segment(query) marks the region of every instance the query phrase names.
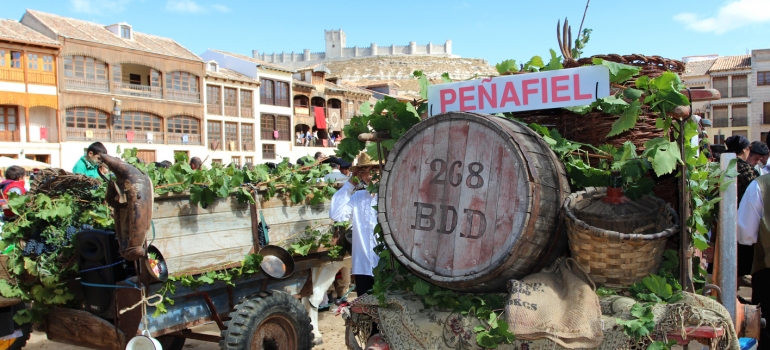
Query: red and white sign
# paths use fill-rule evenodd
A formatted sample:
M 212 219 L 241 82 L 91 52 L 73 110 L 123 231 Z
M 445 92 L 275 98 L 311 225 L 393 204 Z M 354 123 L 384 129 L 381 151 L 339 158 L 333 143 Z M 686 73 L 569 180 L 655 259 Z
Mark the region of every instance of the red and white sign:
M 441 113 L 456 111 L 477 112 L 490 114 L 504 112 L 512 112 L 586 105 L 596 100 L 610 95 L 610 70 L 604 66 L 588 66 L 576 68 L 512 75 L 428 86 L 429 116 Z

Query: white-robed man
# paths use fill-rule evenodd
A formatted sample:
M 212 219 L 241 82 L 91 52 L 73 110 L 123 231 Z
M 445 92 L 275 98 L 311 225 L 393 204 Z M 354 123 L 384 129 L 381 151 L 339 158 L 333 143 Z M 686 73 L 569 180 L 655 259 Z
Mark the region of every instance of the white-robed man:
M 770 318 L 770 268 L 770 174 L 760 176 L 752 181 L 747 188 L 741 200 L 738 210 L 737 225 L 738 223 L 737 237 L 738 243 L 745 245 L 753 245 L 754 251 L 753 264 L 751 272 L 752 304 L 762 305 L 762 317 L 766 319 Z M 770 330 L 762 329 L 759 341 L 759 349 L 770 349 Z
M 373 207 L 377 205 L 378 195 L 370 193 L 366 190 L 366 186 L 371 183 L 372 172 L 379 170 L 376 163 L 365 152 L 357 157 L 357 162 L 352 168 L 352 176 L 335 194 L 332 199 L 330 209 L 330 218 L 335 221 L 346 221 L 350 220 L 352 228 L 352 250 L 351 254 L 352 266 L 352 274 L 355 279 L 355 288 L 358 296 L 368 293 L 374 285 L 373 269 L 378 265 L 379 257 L 374 249 L 377 244 L 377 240 L 374 233 L 374 229 L 377 224 L 377 212 Z M 376 331 L 376 326 L 372 328 L 373 335 Z

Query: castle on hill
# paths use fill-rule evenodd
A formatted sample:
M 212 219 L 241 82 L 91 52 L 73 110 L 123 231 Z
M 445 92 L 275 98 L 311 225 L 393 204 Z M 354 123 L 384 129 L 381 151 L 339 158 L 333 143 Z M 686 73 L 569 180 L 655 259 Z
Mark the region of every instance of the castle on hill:
M 256 50 L 252 50 L 252 57 L 270 63 L 276 64 L 290 68 L 299 68 L 328 61 L 380 56 L 416 55 L 425 56 L 450 57 L 458 57 L 452 55 L 452 41 L 448 40 L 443 44 L 436 44 L 418 45 L 413 41 L 406 45 L 379 46 L 374 42 L 368 47 L 346 47 L 346 35 L 343 29 L 337 30 L 325 30 L 325 52 L 318 52 L 312 53 L 309 49 L 305 49 L 302 53 L 286 52 L 268 54 L 260 53 Z

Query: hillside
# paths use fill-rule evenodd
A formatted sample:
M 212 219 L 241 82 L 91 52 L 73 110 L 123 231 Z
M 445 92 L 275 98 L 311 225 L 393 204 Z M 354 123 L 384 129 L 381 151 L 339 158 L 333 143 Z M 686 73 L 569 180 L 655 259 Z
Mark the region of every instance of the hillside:
M 386 81 L 394 81 L 400 85 L 400 95 L 419 96 L 419 87 L 417 81 L 412 74 L 415 70 L 422 70 L 432 80 L 439 82 L 441 74 L 447 72 L 453 80 L 463 80 L 479 75 L 497 75 L 496 69 L 483 59 L 468 58 L 425 56 L 381 56 L 344 60 L 329 61 L 324 63 L 334 76 L 339 77 L 348 84 L 363 85 Z

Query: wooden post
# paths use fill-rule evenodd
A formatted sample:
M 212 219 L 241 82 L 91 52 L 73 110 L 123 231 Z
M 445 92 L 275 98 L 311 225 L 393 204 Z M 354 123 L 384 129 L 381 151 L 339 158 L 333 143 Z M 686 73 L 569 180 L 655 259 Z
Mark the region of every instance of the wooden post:
M 29 112 L 29 107 L 25 105 L 24 107 L 25 115 L 26 135 L 26 142 L 29 142 L 30 140 L 30 125 L 29 121 L 30 117 Z
M 692 260 L 691 239 L 690 234 L 687 229 L 686 223 L 689 207 L 689 197 L 687 193 L 687 179 L 686 174 L 687 168 L 685 163 L 678 166 L 680 174 L 679 187 L 680 245 L 679 251 L 680 263 L 680 283 L 684 291 L 694 293 L 694 287 L 692 277 Z M 679 145 L 682 159 L 685 159 L 685 143 L 690 141 L 684 139 L 684 130 L 687 120 L 683 118 L 679 120 Z
M 734 180 L 729 186 L 720 186 L 720 196 L 722 200 L 719 205 L 719 212 L 718 216 L 719 228 L 719 233 L 717 237 L 719 246 L 719 259 L 720 263 L 717 283 L 722 292 L 721 302 L 728 311 L 735 324 L 736 313 L 737 287 L 737 240 L 736 236 L 737 232 L 737 185 Z M 733 153 L 723 153 L 720 158 L 720 169 L 725 172 L 731 160 L 735 159 L 736 155 Z M 725 178 L 729 181 L 735 178 Z

